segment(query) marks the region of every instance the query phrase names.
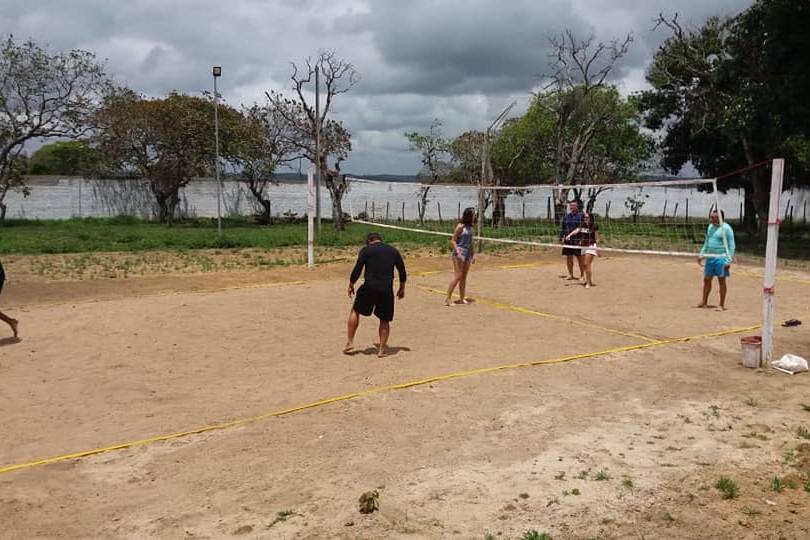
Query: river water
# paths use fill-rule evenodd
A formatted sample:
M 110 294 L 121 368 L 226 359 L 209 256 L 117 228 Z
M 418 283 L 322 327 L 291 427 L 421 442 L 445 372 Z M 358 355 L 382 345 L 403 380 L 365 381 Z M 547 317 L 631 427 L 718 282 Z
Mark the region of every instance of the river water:
M 30 196 L 24 198 L 18 193 L 8 193 L 8 218 L 48 219 L 65 219 L 73 217 L 99 217 L 131 215 L 147 218 L 154 215 L 154 205 L 146 184 L 142 181 L 90 180 L 75 178 L 54 178 L 32 182 Z M 623 186 L 611 189 L 599 195 L 594 210 L 597 214 L 613 218 L 630 216 L 632 208 L 627 199 L 641 201 L 640 214 L 678 219 L 684 217 L 688 204 L 690 217 L 705 218 L 714 202 L 714 195 L 693 188 L 673 187 L 648 187 L 641 189 Z M 361 212 L 376 219 L 413 220 L 418 216 L 419 184 L 402 182 L 353 181 L 343 201 L 343 211 L 354 216 Z M 427 219 L 455 219 L 463 208 L 476 205 L 476 189 L 472 186 L 432 186 L 425 215 Z M 217 215 L 217 190 L 215 181 L 203 179 L 193 182 L 182 191 L 181 211 L 185 216 L 212 217 Z M 542 186 L 522 195 L 509 195 L 506 200 L 506 215 L 512 218 L 542 218 L 547 217 L 551 187 Z M 291 214 L 301 217 L 306 216 L 306 184 L 286 182 L 269 187 L 273 215 Z M 257 212 L 246 189 L 237 182 L 224 181 L 222 215 L 249 215 Z M 807 208 L 810 204 L 810 190 L 796 190 L 783 193 L 780 217 L 792 207 L 794 219 L 806 221 Z M 735 189 L 718 195 L 718 200 L 728 219 L 738 219 L 743 198 L 742 190 Z M 328 192 L 322 187 L 321 194 L 322 215 L 331 217 L 331 205 Z

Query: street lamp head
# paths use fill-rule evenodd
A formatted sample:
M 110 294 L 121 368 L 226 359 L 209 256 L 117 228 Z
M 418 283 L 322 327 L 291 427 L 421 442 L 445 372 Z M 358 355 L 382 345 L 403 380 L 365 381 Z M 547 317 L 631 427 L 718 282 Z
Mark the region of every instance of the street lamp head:
M 213 69 L 213 76 L 216 77 L 220 77 L 222 69 L 221 66 L 214 66 Z

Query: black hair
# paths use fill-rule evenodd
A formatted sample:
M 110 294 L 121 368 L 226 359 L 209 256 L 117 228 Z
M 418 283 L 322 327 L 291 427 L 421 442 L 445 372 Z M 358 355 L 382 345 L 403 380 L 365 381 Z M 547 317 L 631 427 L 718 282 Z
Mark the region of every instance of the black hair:
M 475 208 L 469 207 L 464 209 L 460 222 L 465 226 L 472 227 L 475 214 Z
M 585 217 L 588 217 L 590 221 L 590 224 L 592 227 L 596 225 L 596 215 L 592 213 L 585 213 L 583 216 L 583 221 Z
M 374 241 L 382 241 L 382 237 L 380 233 L 376 232 L 372 232 L 368 234 L 366 239 L 366 243 L 369 244 Z

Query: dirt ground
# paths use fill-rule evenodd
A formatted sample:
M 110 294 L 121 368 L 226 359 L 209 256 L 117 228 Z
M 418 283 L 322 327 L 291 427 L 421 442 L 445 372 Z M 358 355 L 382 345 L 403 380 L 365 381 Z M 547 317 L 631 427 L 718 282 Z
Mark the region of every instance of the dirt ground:
M 174 273 L 168 267 L 112 279 L 55 280 L 33 270 L 41 259 L 18 257 L 4 261 L 9 278 L 1 307 L 21 320 L 22 341 L 14 342 L 0 327 L 0 467 L 32 465 L 0 474 L 0 538 L 124 538 L 520 538 L 531 528 L 558 538 L 809 538 L 810 530 L 810 373 L 793 376 L 741 367 L 739 339 L 760 319 L 761 285 L 757 267 L 734 267 L 727 312 L 694 309 L 702 278 L 694 260 L 602 257 L 596 263 L 593 290 L 563 279 L 560 256 L 538 252 L 481 257 L 468 278 L 472 305 L 444 308 L 440 292 L 450 279 L 447 257 L 410 257 L 407 297 L 397 305 L 389 358 L 375 358 L 376 324 L 364 318 L 353 357 L 340 354 L 350 302 L 345 293 L 350 256 L 310 271 L 295 265 L 202 273 Z M 805 325 L 776 330 L 776 355 L 791 352 L 810 359 L 810 274 L 795 269 L 781 272 L 777 288 L 777 320 L 802 319 Z M 224 428 L 47 464 L 32 464 L 38 460 L 250 418 L 342 396 L 346 398 L 278 416 L 266 416 Z M 358 497 L 376 489 L 380 511 L 359 514 Z M 714 485 L 723 476 L 737 484 L 738 496 L 726 500 Z M 540 366 L 485 369 L 548 360 Z M 449 374 L 424 384 L 395 386 Z

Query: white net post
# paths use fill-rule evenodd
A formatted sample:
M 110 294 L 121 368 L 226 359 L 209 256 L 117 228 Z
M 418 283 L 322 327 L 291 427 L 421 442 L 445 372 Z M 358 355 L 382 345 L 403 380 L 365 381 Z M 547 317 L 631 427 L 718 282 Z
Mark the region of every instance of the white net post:
M 761 358 L 762 366 L 768 366 L 772 359 L 773 352 L 774 304 L 774 294 L 779 228 L 779 212 L 783 181 L 784 159 L 773 159 L 768 220 L 765 267 L 763 289 L 763 303 L 762 308 L 763 312 L 762 327 L 762 353 Z
M 308 171 L 307 178 L 307 265 L 311 270 L 314 266 L 314 248 L 316 200 L 316 185 L 314 180 L 315 170 L 314 166 L 311 166 Z

